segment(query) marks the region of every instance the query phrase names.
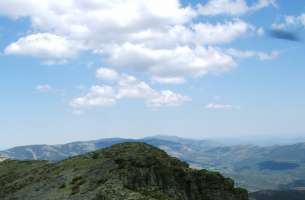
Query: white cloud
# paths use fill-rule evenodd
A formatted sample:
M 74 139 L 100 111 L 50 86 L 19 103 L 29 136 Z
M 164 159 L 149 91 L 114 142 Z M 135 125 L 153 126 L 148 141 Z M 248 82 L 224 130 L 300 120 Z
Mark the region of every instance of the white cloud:
M 298 16 L 286 16 L 284 17 L 284 21 L 280 23 L 276 23 L 272 24 L 272 28 L 275 29 L 280 29 L 280 30 L 288 28 L 292 26 L 300 26 L 300 25 L 305 27 L 305 13 L 302 14 Z
M 236 106 L 235 106 L 228 104 L 212 103 L 206 105 L 206 109 L 215 110 L 228 110 L 238 108 L 240 107 Z
M 243 51 L 230 48 L 232 49 L 227 49 L 226 52 L 230 55 L 237 58 L 246 58 L 255 57 L 262 61 L 267 60 L 271 60 L 276 59 L 279 55 L 280 53 L 277 51 L 273 51 L 270 53 L 263 52 L 257 51 L 248 51 L 250 50 Z
M 147 100 L 147 105 L 150 107 L 159 108 L 157 107 L 168 106 L 179 106 L 183 103 L 191 100 L 191 98 L 180 94 L 175 93 L 169 90 L 165 90 L 152 95 L 152 97 Z
M 146 98 L 152 96 L 153 92 L 154 93 L 156 92 L 146 83 L 142 81 L 138 81 L 135 77 L 131 76 L 123 76 L 121 81 L 119 83 L 118 92 L 117 96 L 119 99 L 124 98 Z
M 246 22 L 239 19 L 232 19 L 234 20 L 227 21 L 223 23 L 212 23 L 204 22 L 193 23 L 189 26 L 181 25 L 176 25 L 169 28 L 165 30 L 151 30 L 151 29 L 132 34 L 128 42 L 136 44 L 144 44 L 146 47 L 155 49 L 170 48 L 174 48 L 178 46 L 193 45 L 212 45 L 228 43 L 233 41 L 255 30 L 255 28 Z
M 175 106 L 179 106 L 185 102 L 192 100 L 189 97 L 178 94 L 173 92 L 169 90 L 166 90 L 158 91 L 152 88 L 146 83 L 142 81 L 138 81 L 135 77 L 129 76 L 122 76 L 122 80 L 119 83 L 118 93 L 118 97 L 119 99 L 124 98 L 138 98 L 143 99 L 146 101 L 146 105 L 149 107 Z
M 240 37 L 246 33 L 252 28 L 250 25 L 243 21 L 239 20 L 233 20 L 235 21 L 226 22 L 223 24 L 215 24 L 217 25 L 206 23 L 199 23 L 192 26 L 195 31 L 194 37 L 197 44 L 211 44 L 228 43 Z
M 44 0 L 13 0 L 11 1 L 0 1 L 0 15 L 18 18 L 27 17 L 31 22 L 31 35 L 26 36 L 7 46 L 4 53 L 9 54 L 27 55 L 43 59 L 45 64 L 60 64 L 76 56 L 79 52 L 88 51 L 102 57 L 110 67 L 127 67 L 145 73 L 153 82 L 166 83 L 184 83 L 190 78 L 195 78 L 212 73 L 222 73 L 233 69 L 236 65 L 234 58 L 219 48 L 208 45 L 219 45 L 229 43 L 244 36 L 250 32 L 256 31 L 254 27 L 242 20 L 236 19 L 222 23 L 202 23 L 196 9 L 189 6 L 183 6 L 179 0 L 114 0 L 110 1 L 102 0 L 68 0 L 64 1 Z M 115 80 L 117 76 L 111 72 L 102 70 L 96 74 L 99 79 Z M 256 9 L 269 5 L 271 1 L 267 0 L 261 0 L 251 6 L 245 5 L 250 9 Z M 237 13 L 242 11 L 233 11 Z
M 248 24 L 240 20 L 235 20 L 222 24 L 215 24 L 203 23 L 195 24 L 190 28 L 173 27 L 175 31 L 170 30 L 169 34 L 163 33 L 158 35 L 148 32 L 145 37 L 146 41 L 142 44 L 136 44 L 128 42 L 121 45 L 110 45 L 101 52 L 107 55 L 108 64 L 115 67 L 128 67 L 138 71 L 145 72 L 150 75 L 153 82 L 166 83 L 184 83 L 189 78 L 200 77 L 209 73 L 221 73 L 231 70 L 236 64 L 232 57 L 219 49 L 212 47 L 205 47 L 201 45 L 228 43 L 240 37 L 250 31 L 253 28 Z M 166 38 L 165 43 L 163 38 Z M 163 44 L 156 44 L 159 42 Z
M 99 68 L 96 72 L 96 76 L 98 79 L 105 80 L 118 80 L 119 78 L 119 74 L 114 70 L 107 68 Z
M 124 99 L 144 99 L 146 106 L 153 108 L 157 108 L 165 106 L 178 106 L 183 104 L 183 103 L 191 100 L 189 97 L 179 94 L 173 92 L 169 90 L 158 91 L 152 88 L 146 83 L 138 80 L 133 76 L 122 74 L 117 73 L 118 83 L 114 86 L 104 86 L 106 85 L 99 86 L 97 85 L 92 87 L 88 94 L 84 95 L 86 96 L 76 98 L 70 102 L 70 105 L 75 108 L 92 107 L 99 107 L 110 106 L 114 104 L 119 100 Z
M 276 23 L 272 24 L 272 28 L 275 29 L 284 29 L 288 27 L 288 26 L 295 25 L 297 22 L 297 17 L 293 16 L 285 16 L 284 22 L 280 23 Z
M 194 50 L 187 46 L 178 47 L 174 49 L 149 49 L 142 45 L 136 45 L 127 43 L 121 46 L 115 46 L 109 49 L 109 64 L 116 67 L 126 67 L 141 71 L 148 72 L 153 76 L 155 81 L 160 81 L 164 83 L 165 79 L 167 83 L 171 82 L 174 83 L 181 82 L 186 77 L 198 77 L 210 73 L 221 73 L 232 69 L 236 65 L 232 57 L 222 52 L 221 50 L 211 47 L 206 48 L 197 46 Z
M 115 92 L 113 88 L 110 86 L 100 85 L 102 86 L 96 85 L 91 87 L 90 92 L 86 95 L 85 96 L 76 98 L 70 102 L 70 105 L 75 108 L 91 107 L 102 106 L 110 106 L 114 104 L 115 104 L 116 100 Z
M 6 47 L 4 51 L 6 55 L 15 54 L 36 57 L 42 59 L 45 64 L 55 64 L 64 63 L 74 58 L 82 52 L 87 51 L 101 57 L 104 64 L 111 68 L 101 68 L 96 71 L 96 78 L 102 81 L 108 81 L 108 85 L 95 85 L 84 95 L 74 99 L 70 102 L 70 106 L 77 110 L 88 107 L 111 106 L 123 99 L 140 99 L 149 107 L 156 108 L 164 106 L 178 106 L 191 100 L 191 98 L 174 92 L 170 90 L 157 90 L 147 83 L 139 80 L 135 77 L 119 73 L 113 69 L 131 68 L 137 72 L 143 72 L 153 83 L 172 84 L 182 84 L 193 78 L 198 78 L 208 74 L 218 74 L 233 70 L 237 65 L 235 58 L 245 58 L 254 57 L 261 60 L 272 59 L 278 56 L 276 52 L 269 53 L 249 51 L 229 50 L 214 45 L 227 44 L 254 32 L 261 36 L 264 29 L 259 29 L 240 19 L 234 18 L 224 22 L 203 22 L 201 15 L 227 15 L 236 16 L 261 9 L 270 5 L 274 5 L 275 0 L 258 0 L 249 6 L 245 0 L 210 0 L 206 5 L 200 5 L 196 8 L 182 5 L 180 0 L 68 0 L 61 1 L 47 0 L 11 0 L 9 1 L 0 1 L 0 15 L 10 17 L 14 19 L 25 18 L 30 20 L 31 26 L 28 31 L 29 35 L 20 38 Z M 52 89 L 45 84 L 35 89 L 45 92 Z M 221 107 L 221 104 L 210 104 L 211 108 Z M 305 15 L 301 20 L 305 24 Z M 227 109 L 231 105 L 222 105 Z
M 210 0 L 204 5 L 199 5 L 199 10 L 201 14 L 206 15 L 218 15 L 222 14 L 237 15 L 243 14 L 247 12 L 249 8 L 248 7 L 247 3 L 243 0 Z
M 52 86 L 51 86 L 47 84 L 42 84 L 44 85 L 37 85 L 35 89 L 36 89 L 37 92 L 45 93 L 49 92 L 53 90 Z
M 276 0 L 257 0 L 254 4 L 250 5 L 249 6 L 245 0 L 209 0 L 206 4 L 202 5 L 203 4 L 199 4 L 198 8 L 200 14 L 205 15 L 215 16 L 216 15 L 242 15 L 246 13 L 256 11 L 269 6 L 271 5 L 275 6 L 276 4 Z
M 59 35 L 69 36 L 71 39 L 81 41 L 90 47 L 95 48 L 100 48 L 106 43 L 119 43 L 131 39 L 130 36 L 134 34 L 149 30 L 153 31 L 166 29 L 171 26 L 183 24 L 189 22 L 196 14 L 192 8 L 188 7 L 183 7 L 178 0 L 169 0 L 165 1 L 159 0 L 123 0 L 103 1 L 89 0 L 85 1 L 79 0 L 57 1 L 49 0 L 30 0 L 26 1 L 20 0 L 9 1 L 11 2 L 0 1 L 0 14 L 16 18 L 21 17 L 29 17 L 32 23 L 33 28 L 42 32 L 50 32 Z
M 153 83 L 158 82 L 156 83 L 171 84 L 182 84 L 186 82 L 185 78 L 181 77 L 162 77 L 154 76 L 156 77 L 152 77 L 152 79 L 151 79 Z
M 254 5 L 250 6 L 250 10 L 254 11 L 259 10 L 263 8 L 265 8 L 269 6 L 272 6 L 277 7 L 277 0 L 257 0 L 256 4 L 252 4 Z
M 5 50 L 5 54 L 30 55 L 31 56 L 58 61 L 68 59 L 74 57 L 78 51 L 78 47 L 72 42 L 62 37 L 56 35 L 45 33 L 39 33 L 20 38 L 19 40 L 9 45 Z

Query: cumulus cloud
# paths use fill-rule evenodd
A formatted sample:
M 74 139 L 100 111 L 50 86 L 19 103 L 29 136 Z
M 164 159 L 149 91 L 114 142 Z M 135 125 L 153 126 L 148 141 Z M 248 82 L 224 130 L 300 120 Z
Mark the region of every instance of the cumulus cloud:
M 147 106 L 156 108 L 154 107 L 170 106 L 179 106 L 183 103 L 191 100 L 189 97 L 178 94 L 173 92 L 169 90 L 165 90 L 155 94 L 150 98 L 147 101 Z
M 101 85 L 94 85 L 96 86 L 92 86 L 88 94 L 82 97 L 81 97 L 76 98 L 70 102 L 70 105 L 75 108 L 89 107 L 104 106 L 110 106 L 114 104 L 115 104 L 116 100 L 115 92 L 113 88 L 111 86 Z
M 73 42 L 59 36 L 47 33 L 37 33 L 39 34 L 34 34 L 21 38 L 17 41 L 11 44 L 5 48 L 5 54 L 27 55 L 35 57 L 43 58 L 47 59 L 56 60 L 58 61 L 68 59 L 74 57 L 77 53 L 79 49 Z
M 190 78 L 197 78 L 212 73 L 221 73 L 233 69 L 236 65 L 234 57 L 221 49 L 214 46 L 229 43 L 254 31 L 256 28 L 246 22 L 239 19 L 234 19 L 220 23 L 205 23 L 199 20 L 200 15 L 197 8 L 182 5 L 179 0 L 122 0 L 104 1 L 88 0 L 84 1 L 80 0 L 59 1 L 47 0 L 40 1 L 36 0 L 15 0 L 11 1 L 0 1 L 0 14 L 16 19 L 26 17 L 31 21 L 31 35 L 22 37 L 6 47 L 5 54 L 27 55 L 40 58 L 50 64 L 66 62 L 82 51 L 88 51 L 102 57 L 110 67 L 122 68 L 127 67 L 139 72 L 143 72 L 150 77 L 153 82 L 181 84 L 186 82 Z M 199 8 L 201 15 L 206 6 L 217 5 L 221 2 L 227 5 L 243 4 L 242 0 L 231 1 L 227 0 L 213 0 Z M 261 0 L 250 6 L 244 3 L 245 10 L 256 10 L 269 5 L 274 1 L 268 0 Z M 110 71 L 102 70 L 96 74 L 99 79 L 115 80 L 118 76 Z M 243 13 L 240 8 L 232 14 Z
M 189 22 L 196 14 L 192 8 L 188 7 L 183 7 L 178 0 L 169 0 L 165 1 L 159 0 L 125 0 L 103 1 L 90 0 L 86 1 L 77 0 L 61 1 L 45 0 L 41 1 L 33 0 L 24 1 L 20 0 L 9 1 L 11 2 L 0 1 L 0 14 L 16 18 L 23 17 L 30 17 L 33 29 L 45 32 L 51 32 L 60 35 L 68 36 L 73 39 L 82 41 L 92 48 L 100 48 L 106 43 L 116 43 L 123 42 L 130 39 L 132 35 L 148 30 L 154 31 L 167 29 L 172 26 L 183 24 Z
M 276 0 L 257 0 L 254 4 L 250 5 L 249 6 L 245 0 L 210 0 L 205 4 L 204 5 L 200 4 L 198 5 L 199 13 L 203 15 L 215 16 L 216 15 L 242 15 L 246 13 L 256 11 L 269 6 L 271 5 L 275 6 L 276 4 Z
M 102 86 L 97 85 L 93 86 L 89 92 L 89 93 L 84 96 L 73 99 L 70 103 L 71 106 L 78 109 L 85 107 L 99 107 L 110 106 L 114 104 L 119 100 L 124 99 L 144 99 L 146 106 L 153 108 L 157 108 L 165 106 L 177 106 L 181 105 L 186 102 L 192 100 L 188 97 L 169 90 L 165 90 L 159 91 L 152 88 L 148 84 L 143 81 L 139 80 L 133 76 L 128 75 L 124 74 L 120 74 L 116 72 L 117 76 L 117 82 L 114 86 L 100 85 Z M 103 68 L 97 70 L 98 73 L 101 69 L 115 72 L 114 70 Z
M 118 93 L 117 95 L 119 99 L 124 98 L 145 98 L 149 96 L 153 96 L 152 94 L 156 93 L 155 92 L 148 84 L 143 81 L 138 81 L 135 77 L 127 75 L 122 75 L 120 82 L 119 80 L 118 89 Z
M 219 24 L 200 23 L 193 25 L 194 33 L 195 40 L 197 44 L 211 44 L 228 43 L 238 38 L 246 33 L 250 30 L 251 30 L 251 26 L 245 22 L 240 20 L 236 20 Z
M 224 53 L 220 50 L 212 47 L 201 47 L 197 46 L 194 50 L 187 46 L 178 47 L 174 49 L 151 49 L 141 45 L 136 45 L 127 43 L 121 46 L 117 46 L 109 49 L 109 56 L 108 61 L 112 66 L 119 67 L 126 67 L 147 72 L 153 76 L 153 80 L 156 81 L 171 83 L 179 83 L 184 82 L 185 78 L 190 77 L 199 77 L 209 73 L 221 73 L 232 69 L 236 64 L 231 56 Z
M 45 58 L 54 58 L 60 56 L 55 52 L 49 51 L 47 47 L 53 44 L 59 44 L 64 47 L 68 44 L 67 39 L 83 44 L 92 49 L 98 49 L 106 43 L 118 42 L 122 41 L 129 40 L 129 35 L 148 28 L 152 28 L 161 29 L 169 25 L 182 23 L 192 15 L 192 11 L 187 8 L 180 8 L 179 2 L 174 0 L 167 1 L 164 8 L 170 10 L 166 11 L 162 9 L 157 10 L 156 5 L 153 1 L 135 1 L 131 0 L 127 1 L 97 1 L 91 0 L 84 2 L 78 0 L 64 1 L 56 1 L 46 0 L 42 1 L 32 0 L 27 1 L 15 0 L 10 2 L 0 1 L 0 15 L 4 15 L 15 18 L 28 17 L 31 21 L 33 30 L 44 33 L 31 35 L 24 37 L 12 44 L 7 49 L 7 53 L 16 53 L 24 55 L 30 55 Z M 74 52 L 64 51 L 63 56 L 69 56 Z M 71 51 L 76 48 L 70 48 Z
M 96 72 L 96 76 L 98 79 L 105 80 L 117 80 L 119 79 L 119 75 L 115 70 L 108 68 L 99 68 Z
M 221 23 L 212 23 L 204 22 L 193 23 L 189 26 L 177 25 L 171 27 L 165 30 L 145 30 L 141 32 L 133 34 L 131 38 L 127 41 L 137 44 L 143 44 L 147 47 L 152 48 L 157 48 L 161 49 L 168 48 L 173 48 L 178 46 L 191 45 L 210 45 L 223 44 L 231 42 L 255 30 L 253 26 L 240 19 L 234 19 Z
M 182 84 L 186 82 L 186 80 L 182 77 L 160 77 L 156 76 L 156 77 L 153 76 L 151 80 L 153 83 L 158 82 L 156 83 L 171 84 Z
M 169 90 L 166 90 L 158 91 L 152 88 L 146 83 L 142 81 L 137 80 L 135 77 L 126 75 L 122 75 L 122 77 L 120 81 L 119 80 L 118 93 L 118 97 L 119 99 L 124 98 L 135 98 L 144 99 L 148 107 L 152 107 L 173 106 L 178 106 L 186 102 L 191 100 L 189 97 L 179 94 L 173 92 Z

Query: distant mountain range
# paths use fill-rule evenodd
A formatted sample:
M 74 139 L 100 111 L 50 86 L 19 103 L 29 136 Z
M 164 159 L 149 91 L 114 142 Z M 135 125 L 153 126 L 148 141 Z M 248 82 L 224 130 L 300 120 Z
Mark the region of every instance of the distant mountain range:
M 219 171 L 225 175 L 234 179 L 239 186 L 244 187 L 251 191 L 265 190 L 290 189 L 296 189 L 300 190 L 305 188 L 305 143 L 301 143 L 289 145 L 260 146 L 250 145 L 224 145 L 216 142 L 205 140 L 196 140 L 165 136 L 156 136 L 137 140 L 119 138 L 103 139 L 94 141 L 78 142 L 60 145 L 37 145 L 17 147 L 0 152 L 0 156 L 21 160 L 46 160 L 53 161 L 62 160 L 68 157 L 82 154 L 123 142 L 144 142 L 165 150 L 169 154 L 187 162 L 194 168 L 205 168 L 210 170 Z
M 270 191 L 263 191 L 255 192 L 250 195 L 250 200 L 304 200 L 305 198 L 305 191 L 299 190 L 288 190 L 272 191 L 268 190 Z

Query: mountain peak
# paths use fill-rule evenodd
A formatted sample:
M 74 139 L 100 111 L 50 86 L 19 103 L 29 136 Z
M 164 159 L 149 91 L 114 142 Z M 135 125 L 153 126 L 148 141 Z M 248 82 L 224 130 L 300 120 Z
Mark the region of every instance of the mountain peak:
M 150 145 L 139 142 L 127 142 L 80 156 L 73 157 L 56 163 L 50 164 L 40 161 L 7 161 L 0 163 L 0 180 L 0 199 L 6 200 L 11 199 L 38 200 L 42 199 L 63 200 L 79 200 L 83 199 L 92 200 L 97 200 L 101 199 L 110 200 L 181 200 L 248 200 L 248 193 L 242 189 L 234 188 L 234 182 L 230 179 L 225 178 L 218 173 L 212 172 L 205 170 L 197 170 L 189 168 L 188 164 L 175 158 L 169 156 L 164 151 Z
M 138 167 L 142 168 L 147 167 L 154 167 L 154 165 L 165 165 L 169 167 L 182 167 L 186 168 L 190 166 L 187 163 L 170 156 L 164 151 L 151 145 L 141 142 L 127 142 L 125 143 L 116 144 L 112 146 L 92 153 L 95 156 L 100 156 L 103 158 L 113 159 L 117 164 L 123 167 L 129 166 L 138 168 Z

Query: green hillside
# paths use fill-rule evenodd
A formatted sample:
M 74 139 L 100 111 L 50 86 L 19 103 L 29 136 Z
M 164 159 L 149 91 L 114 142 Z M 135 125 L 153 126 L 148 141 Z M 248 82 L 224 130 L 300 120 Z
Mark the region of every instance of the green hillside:
M 177 159 L 169 156 L 163 151 L 147 144 L 134 142 L 115 145 L 109 148 L 90 153 L 80 156 L 70 158 L 56 163 L 49 163 L 46 161 L 21 161 L 7 160 L 0 163 L 0 200 L 42 200 L 50 200 L 121 200 L 184 200 L 248 200 L 247 190 L 235 188 L 233 180 L 224 177 L 218 173 L 212 172 L 205 170 L 195 170 L 188 167 L 188 164 Z

